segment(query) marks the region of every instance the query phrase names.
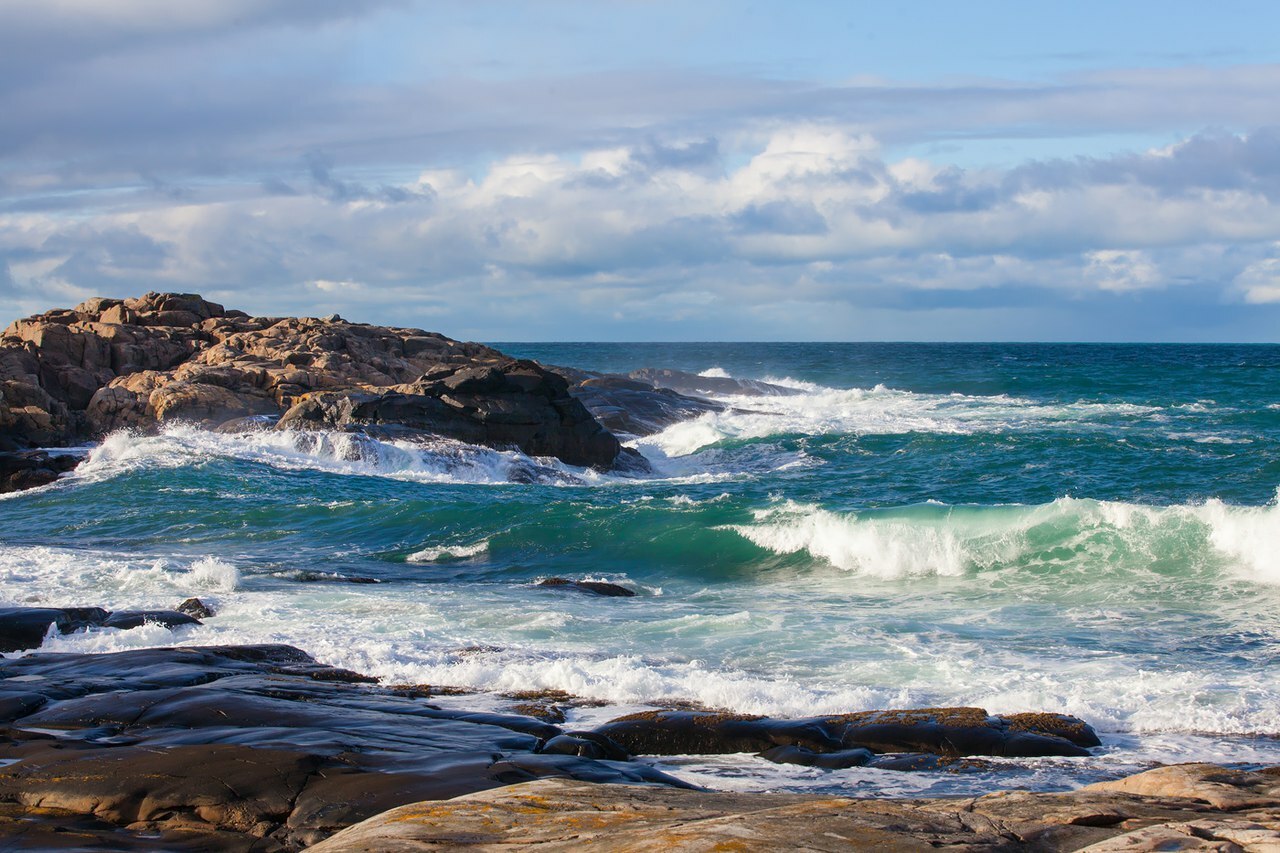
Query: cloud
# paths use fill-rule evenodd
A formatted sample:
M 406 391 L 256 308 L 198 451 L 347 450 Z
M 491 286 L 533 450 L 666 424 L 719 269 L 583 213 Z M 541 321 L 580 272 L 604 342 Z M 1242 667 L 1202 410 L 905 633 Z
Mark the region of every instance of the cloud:
M 94 292 L 123 295 L 151 289 L 204 290 L 230 304 L 271 313 L 321 310 L 398 322 L 419 314 L 459 334 L 494 337 L 583 337 L 595 322 L 624 337 L 671 323 L 672 334 L 851 336 L 931 328 L 942 334 L 976 317 L 1089 323 L 1088 306 L 1196 304 L 1189 317 L 1265 313 L 1277 302 L 1273 247 L 1280 241 L 1280 129 L 1273 124 L 1280 65 L 1097 70 L 1052 79 L 822 82 L 666 66 L 512 76 L 371 57 L 366 29 L 400 23 L 405 3 L 325 0 L 53 1 L 37 4 L 0 0 L 0 279 L 9 305 L 42 307 Z M 948 154 L 948 146 L 1031 141 L 1096 152 L 971 168 Z M 1131 132 L 1159 143 L 1098 157 L 1098 141 Z M 1131 314 L 1137 324 L 1160 313 Z
M 1268 257 L 1258 260 L 1241 270 L 1234 280 L 1234 285 L 1245 302 L 1252 305 L 1280 304 L 1280 258 Z M 1280 244 L 1274 248 L 1280 249 Z
M 120 295 L 153 288 L 207 291 L 226 302 L 264 312 L 322 311 L 399 322 L 417 314 L 496 338 L 540 336 L 521 329 L 556 328 L 618 316 L 619 334 L 638 323 L 704 329 L 716 319 L 750 330 L 772 306 L 790 305 L 776 327 L 801 330 L 805 311 L 894 311 L 923 318 L 950 311 L 1057 310 L 1079 303 L 1181 291 L 1208 306 L 1280 302 L 1272 251 L 1280 237 L 1280 211 L 1268 196 L 1276 174 L 1269 160 L 1240 156 L 1235 173 L 1197 171 L 1201 159 L 1185 153 L 1212 149 L 1253 150 L 1252 135 L 1192 137 L 1170 149 L 1074 164 L 1047 162 L 1000 170 L 967 170 L 914 158 L 893 159 L 868 135 L 824 125 L 795 125 L 742 139 L 748 150 L 717 147 L 716 157 L 739 165 L 707 170 L 705 156 L 674 163 L 652 158 L 653 144 L 590 150 L 573 157 L 534 153 L 495 160 L 480 174 L 434 169 L 396 185 L 368 184 L 341 178 L 329 157 L 317 154 L 306 161 L 312 194 L 251 187 L 244 194 L 166 199 L 68 220 L 55 211 L 0 214 L 0 255 L 8 255 L 14 285 L 27 295 L 59 289 Z M 1169 163 L 1186 163 L 1191 173 L 1173 181 Z

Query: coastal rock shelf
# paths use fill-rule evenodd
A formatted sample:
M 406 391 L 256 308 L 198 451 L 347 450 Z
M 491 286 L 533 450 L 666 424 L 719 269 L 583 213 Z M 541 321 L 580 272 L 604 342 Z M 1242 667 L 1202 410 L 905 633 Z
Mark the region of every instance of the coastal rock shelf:
M 994 718 L 977 709 L 875 712 L 821 720 L 776 720 L 694 712 L 657 712 L 621 718 L 589 731 L 567 729 L 530 716 L 446 709 L 430 703 L 433 687 L 380 686 L 368 676 L 318 663 L 297 648 L 279 645 L 147 649 L 106 654 L 34 654 L 0 661 L 0 834 L 37 833 L 52 809 L 89 833 L 144 833 L 163 839 L 170 850 L 198 840 L 209 849 L 231 849 L 252 842 L 256 849 L 298 849 L 384 810 L 420 800 L 439 800 L 548 777 L 599 783 L 643 783 L 687 790 L 687 783 L 630 758 L 634 754 L 713 753 L 762 750 L 772 760 L 832 767 L 862 764 L 891 769 L 938 769 L 936 756 L 1082 754 L 1097 738 L 1081 721 L 1052 714 Z M 108 625 L 112 616 L 98 608 L 55 609 L 17 608 L 0 615 L 0 625 L 67 628 Z M 851 752 L 866 760 L 848 762 Z
M 38 834 L 71 813 L 94 822 L 84 832 L 130 833 L 114 842 L 135 850 L 147 834 L 159 839 L 153 849 L 297 849 L 388 808 L 423 799 L 440 799 L 549 776 L 595 782 L 685 784 L 642 764 L 542 751 L 541 746 L 562 733 L 558 727 L 528 717 L 440 709 L 414 693 L 375 687 L 366 676 L 318 664 L 300 650 L 285 645 L 151 649 L 99 655 L 39 654 L 0 662 L 0 847 L 8 835 L 25 847 L 73 846 L 70 836 L 60 846 Z
M 779 794 L 741 794 L 677 791 L 656 787 L 593 785 L 558 779 L 532 782 L 457 798 L 445 803 L 420 803 L 397 808 L 341 832 L 313 848 L 317 853 L 340 853 L 451 849 L 457 845 L 479 851 L 546 851 L 606 850 L 616 852 L 733 850 L 878 851 L 1088 851 L 1106 853 L 1182 850 L 1261 853 L 1280 849 L 1280 776 L 1227 770 L 1211 765 L 1177 765 L 1065 794 L 999 793 L 976 798 L 903 800 L 838 798 Z

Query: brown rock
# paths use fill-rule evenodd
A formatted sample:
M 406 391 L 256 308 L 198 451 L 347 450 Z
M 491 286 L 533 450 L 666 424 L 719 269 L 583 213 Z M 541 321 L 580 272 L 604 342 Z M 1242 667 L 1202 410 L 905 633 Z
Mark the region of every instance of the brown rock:
M 533 456 L 555 456 L 572 464 L 607 467 L 623 456 L 633 465 L 635 461 L 568 391 L 567 381 L 532 362 L 513 360 L 492 349 L 419 330 L 352 324 L 340 318 L 253 318 L 190 294 L 149 293 L 133 300 L 89 299 L 72 310 L 58 310 L 13 322 L 0 338 L 0 450 L 77 442 L 120 429 L 149 429 L 178 419 L 214 427 L 233 418 L 283 414 L 286 428 L 320 427 L 355 430 L 392 427 L 402 436 L 435 435 L 501 448 L 517 448 Z

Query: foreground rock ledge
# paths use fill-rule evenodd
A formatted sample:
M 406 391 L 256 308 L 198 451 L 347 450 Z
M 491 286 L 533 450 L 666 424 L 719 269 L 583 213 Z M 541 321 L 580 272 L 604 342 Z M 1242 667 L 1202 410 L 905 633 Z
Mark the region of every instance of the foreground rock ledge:
M 877 800 L 788 795 L 691 792 L 652 787 L 586 784 L 562 779 L 541 780 L 437 802 L 409 804 L 357 824 L 310 848 L 318 853 L 467 849 L 477 851 L 650 851 L 777 850 L 844 851 L 850 850 L 1119 851 L 1196 850 L 1270 852 L 1280 848 L 1280 776 L 1227 770 L 1211 765 L 1176 765 L 1064 794 L 999 793 L 971 799 Z

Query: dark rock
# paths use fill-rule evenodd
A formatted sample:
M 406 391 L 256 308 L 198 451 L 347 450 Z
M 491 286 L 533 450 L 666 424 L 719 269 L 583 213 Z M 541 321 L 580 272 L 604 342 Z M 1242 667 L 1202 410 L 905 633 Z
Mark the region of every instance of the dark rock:
M 44 451 L 17 451 L 15 452 L 0 452 L 0 493 L 14 492 L 48 484 L 56 480 L 63 474 L 73 469 L 82 461 L 81 457 L 68 454 L 50 454 Z
M 552 368 L 564 376 L 583 376 L 570 387 L 570 393 L 581 402 L 602 425 L 613 432 L 639 436 L 655 434 L 677 423 L 694 418 L 706 413 L 723 411 L 727 408 L 721 404 L 698 397 L 690 397 L 667 388 L 657 388 L 650 383 L 615 374 L 584 374 L 580 371 L 568 371 L 563 368 Z
M 540 753 L 574 755 L 591 758 L 619 761 L 627 761 L 630 757 L 626 750 L 613 740 L 597 732 L 585 731 L 570 731 L 547 740 L 539 749 Z
M 591 581 L 575 581 L 563 578 L 555 577 L 539 581 L 536 585 L 542 587 L 563 588 L 608 597 L 634 597 L 637 592 L 619 585 L 605 582 Z
M 114 611 L 101 623 L 103 627 L 126 630 L 136 628 L 146 624 L 158 624 L 170 629 L 181 626 L 202 624 L 198 619 L 184 612 L 177 610 L 147 610 L 143 611 Z
M 0 608 L 0 653 L 39 648 L 52 625 L 58 633 L 68 633 L 88 627 L 102 625 L 109 616 L 109 612 L 101 608 L 35 608 L 16 607 L 12 608 Z
M 633 754 L 703 754 L 768 751 L 777 746 L 796 746 L 815 753 L 832 753 L 861 748 L 877 752 L 915 752 L 949 756 L 983 755 L 1013 757 L 1061 756 L 1088 756 L 1088 749 L 1055 733 L 1065 725 L 1063 715 L 1050 715 L 1054 732 L 1032 728 L 1038 715 L 1018 715 L 1024 728 L 1013 727 L 1006 718 L 992 716 L 980 708 L 955 708 L 868 712 L 839 716 L 783 720 L 723 713 L 676 711 L 653 711 L 622 717 L 595 729 L 613 738 Z M 1096 737 L 1086 723 L 1076 720 L 1080 743 Z
M 91 627 L 102 627 L 126 630 L 146 624 L 159 624 L 171 629 L 182 625 L 201 625 L 199 621 L 188 614 L 177 610 L 129 611 L 110 612 L 98 607 L 72 608 L 0 608 L 0 652 L 6 652 L 39 648 L 52 624 L 58 633 L 65 634 Z
M 843 769 L 867 765 L 876 758 L 875 754 L 864 748 L 858 748 L 833 752 L 817 752 L 803 747 L 791 745 L 773 747 L 760 753 L 760 756 L 775 763 L 817 767 L 825 769 Z
M 253 849 L 298 849 L 377 812 L 424 798 L 446 798 L 521 781 L 560 777 L 593 781 L 684 785 L 644 765 L 622 763 L 604 739 L 589 733 L 573 735 L 611 760 L 598 760 L 572 752 L 538 752 L 562 733 L 557 727 L 524 717 L 439 709 L 408 695 L 367 683 L 370 679 L 320 664 L 287 645 L 151 649 L 100 655 L 40 654 L 0 662 L 0 722 L 0 772 L 0 803 L 35 821 L 50 808 L 154 835 L 185 831 L 208 839 L 208 849 L 222 849 L 226 832 L 257 845 Z
M 739 379 L 727 377 L 706 377 L 681 371 L 668 369 L 644 368 L 627 374 L 630 379 L 648 383 L 658 388 L 667 388 L 685 395 L 703 396 L 707 395 L 742 396 L 791 396 L 804 393 L 795 389 L 756 380 Z
M 215 615 L 215 611 L 213 610 L 198 598 L 188 598 L 179 604 L 175 609 L 179 612 L 197 619 L 203 619 L 211 617 Z
M 379 393 L 351 392 L 329 392 L 311 395 L 288 410 L 277 425 L 278 430 L 315 428 L 358 429 L 388 425 L 429 435 L 444 435 L 464 442 L 500 448 L 514 447 L 531 456 L 555 456 L 570 464 L 606 468 L 615 462 L 622 447 L 614 436 L 598 423 L 580 402 L 569 395 L 566 381 L 533 362 L 497 357 L 457 367 L 443 365 L 398 390 Z

